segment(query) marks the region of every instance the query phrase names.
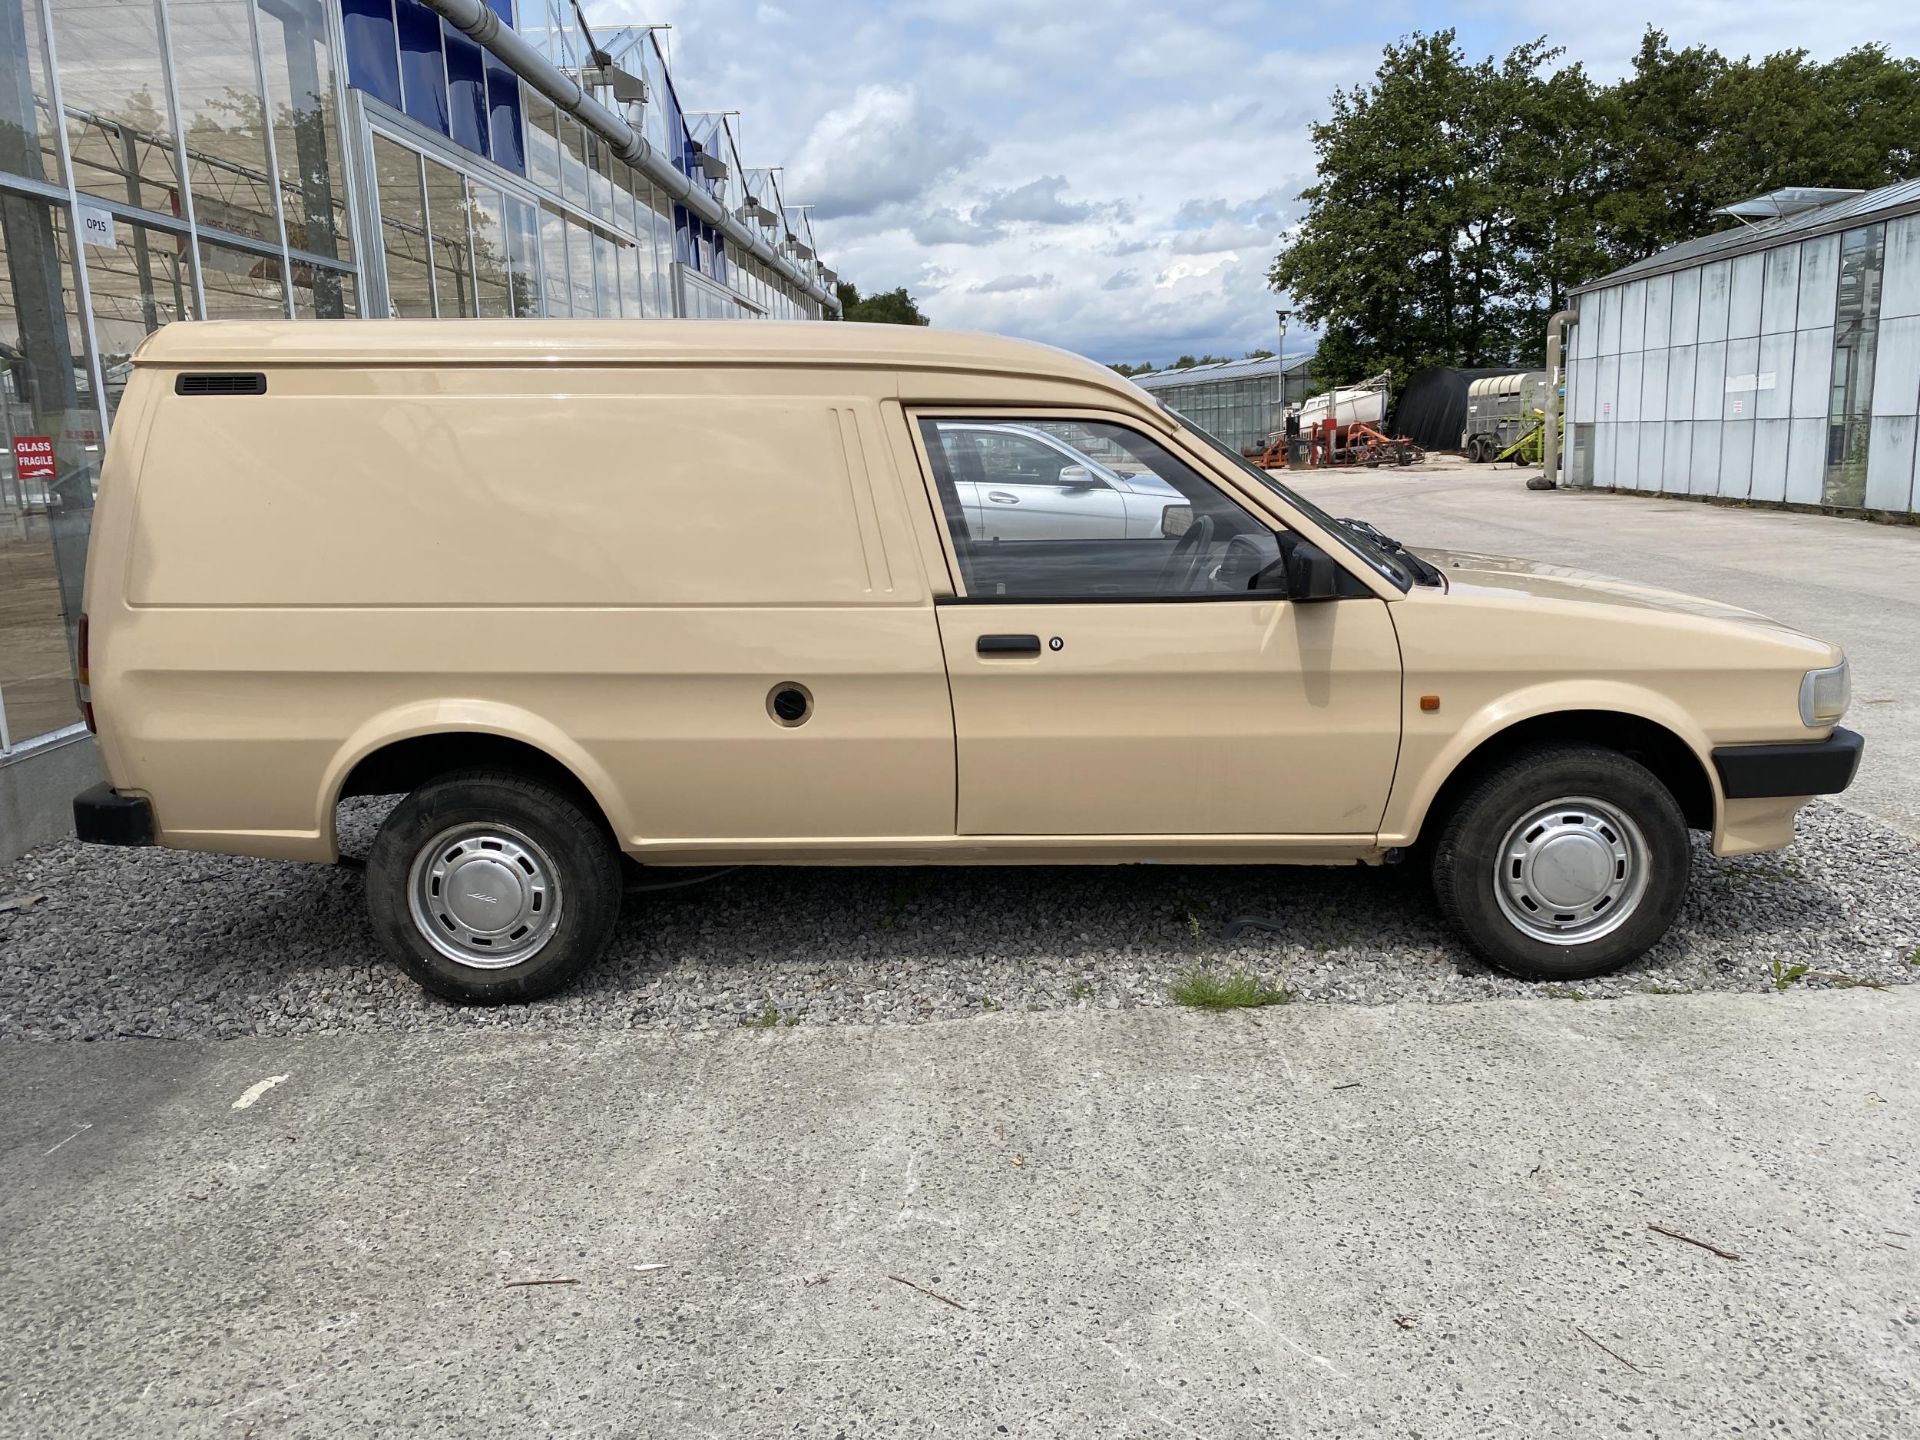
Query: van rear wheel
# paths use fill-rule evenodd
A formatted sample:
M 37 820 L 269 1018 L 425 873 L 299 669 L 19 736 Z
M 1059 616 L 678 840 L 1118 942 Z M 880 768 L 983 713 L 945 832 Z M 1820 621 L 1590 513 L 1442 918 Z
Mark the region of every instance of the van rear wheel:
M 369 913 L 378 938 L 402 969 L 429 991 L 459 1003 L 490 1004 L 530 1001 L 560 989 L 605 949 L 616 921 L 623 887 L 618 848 L 578 799 L 539 781 L 505 771 L 469 771 L 438 777 L 410 793 L 383 823 L 371 847 L 366 868 Z
M 1536 747 L 1517 755 L 1476 781 L 1446 819 L 1433 853 L 1432 876 L 1436 897 L 1447 921 L 1483 960 L 1522 979 L 1579 980 L 1610 972 L 1640 957 L 1667 932 L 1684 898 L 1691 860 L 1684 819 L 1672 795 L 1657 777 L 1630 757 L 1598 746 L 1564 744 Z

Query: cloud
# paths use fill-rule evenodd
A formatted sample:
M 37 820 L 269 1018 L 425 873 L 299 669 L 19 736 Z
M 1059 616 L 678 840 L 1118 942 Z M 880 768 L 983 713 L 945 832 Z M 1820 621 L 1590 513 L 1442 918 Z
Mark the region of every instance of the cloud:
M 985 144 L 976 133 L 958 126 L 923 100 L 915 84 L 863 85 L 847 102 L 819 116 L 790 166 L 784 190 L 813 203 L 818 220 L 869 214 L 885 206 L 915 200 L 940 180 L 957 173 L 985 152 Z
M 739 107 L 746 164 L 787 166 L 781 189 L 791 202 L 817 201 L 816 230 L 826 262 L 869 293 L 907 284 L 940 327 L 988 329 L 1045 341 L 1107 360 L 1166 362 L 1184 351 L 1234 354 L 1275 343 L 1273 308 L 1289 304 L 1265 282 L 1281 233 L 1299 224 L 1316 157 L 1309 125 L 1327 117 L 1331 92 L 1372 78 L 1385 44 L 1399 39 L 1426 11 L 1314 0 L 1277 28 L 1272 3 L 1238 0 L 1178 8 L 1159 0 L 1106 0 L 1098 6 L 1062 6 L 1058 0 L 896 0 L 895 4 L 830 5 L 819 0 L 581 0 L 597 32 L 643 21 L 668 20 L 678 98 L 692 109 Z M 1872 37 L 1901 55 L 1920 54 L 1920 7 L 1887 0 L 1827 0 L 1819 27 L 1807 28 L 1805 0 L 1755 0 L 1737 11 L 1722 0 L 1682 0 L 1680 5 L 1556 11 L 1548 37 L 1603 80 L 1623 73 L 1649 19 L 1682 44 L 1706 44 L 1735 55 L 1804 45 L 1824 60 Z M 1515 38 L 1538 34 L 1538 11 L 1515 0 L 1489 0 L 1447 15 L 1468 55 L 1504 54 Z M 1287 336 L 1290 352 L 1312 343 L 1297 324 Z
M 1278 246 L 1278 230 L 1267 226 L 1234 224 L 1230 223 L 1176 233 L 1169 241 L 1166 248 L 1175 254 L 1208 254 L 1257 247 L 1271 251 Z
M 1119 214 L 1125 207 L 1068 201 L 1061 195 L 1067 183 L 1063 175 L 1049 175 L 1011 189 L 991 191 L 974 212 L 976 219 L 992 222 L 1020 222 L 1050 226 L 1074 224 L 1104 214 Z
M 971 293 L 987 295 L 1051 289 L 1054 285 L 1054 276 L 1050 273 L 1037 275 L 1033 274 L 1004 274 L 969 287 Z
M 911 222 L 909 229 L 917 243 L 929 246 L 949 244 L 974 245 L 983 244 L 1002 238 L 1004 227 L 989 223 L 981 223 L 975 218 L 963 215 L 949 207 L 939 207 Z

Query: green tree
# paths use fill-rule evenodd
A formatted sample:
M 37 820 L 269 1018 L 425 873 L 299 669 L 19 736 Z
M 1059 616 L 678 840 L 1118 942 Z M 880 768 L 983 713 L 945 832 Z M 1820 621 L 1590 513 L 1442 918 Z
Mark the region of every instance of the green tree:
M 1136 364 L 1121 362 L 1112 362 L 1108 367 L 1123 377 L 1130 377 L 1150 373 L 1156 368 L 1150 363 L 1143 362 Z
M 925 326 L 931 323 L 904 286 L 863 297 L 854 284 L 843 280 L 836 283 L 836 293 L 842 304 L 842 318 L 849 322 L 876 323 Z
M 1401 377 L 1424 364 L 1503 364 L 1537 341 L 1528 332 L 1543 303 L 1543 276 L 1516 268 L 1515 245 L 1551 246 L 1567 205 L 1534 179 L 1552 132 L 1552 106 L 1581 96 L 1581 76 L 1550 93 L 1539 72 L 1558 54 L 1539 39 L 1516 47 L 1501 61 L 1468 62 L 1450 29 L 1388 45 L 1371 84 L 1334 92 L 1329 120 L 1311 129 L 1318 160 L 1317 182 L 1302 193 L 1309 213 L 1269 273 L 1274 287 L 1290 294 L 1307 320 L 1323 329 L 1315 371 L 1322 380 L 1349 379 L 1386 369 Z M 1518 216 L 1510 193 L 1516 185 L 1534 187 L 1536 202 Z
M 1664 31 L 1649 27 L 1627 77 L 1603 88 L 1541 39 L 1516 46 L 1503 57 L 1470 62 L 1450 29 L 1389 44 L 1370 83 L 1334 92 L 1329 120 L 1312 128 L 1318 168 L 1303 224 L 1275 260 L 1269 278 L 1323 334 L 1314 371 L 1319 383 L 1341 383 L 1386 369 L 1400 376 L 1422 365 L 1538 364 L 1545 320 L 1575 286 L 1684 240 L 1736 223 L 1716 211 L 1735 201 L 1794 184 L 1868 189 L 1920 176 L 1920 63 L 1871 44 L 1818 64 L 1800 50 L 1733 62 L 1709 47 L 1674 48 Z
M 1728 73 L 1728 62 L 1718 52 L 1699 46 L 1674 51 L 1663 31 L 1647 29 L 1629 75 L 1599 97 L 1602 114 L 1599 167 L 1605 181 L 1594 186 L 1593 222 L 1608 260 L 1623 264 L 1717 227 L 1714 209 L 1739 197 L 1726 195 L 1714 153 L 1720 121 L 1718 96 Z M 1590 273 L 1602 273 L 1605 264 L 1596 264 Z

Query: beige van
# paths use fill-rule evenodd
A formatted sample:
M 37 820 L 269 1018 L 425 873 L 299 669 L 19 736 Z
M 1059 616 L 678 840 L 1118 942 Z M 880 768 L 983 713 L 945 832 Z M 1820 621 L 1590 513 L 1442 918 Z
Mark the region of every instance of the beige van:
M 834 324 L 521 321 L 179 324 L 161 329 L 136 354 L 105 464 L 87 577 L 82 680 L 111 781 L 75 801 L 82 839 L 335 863 L 337 807 L 346 796 L 402 794 L 365 859 L 369 908 L 382 942 L 421 985 L 462 1002 L 522 1001 L 560 987 L 607 944 L 625 888 L 664 867 L 1157 862 L 1372 864 L 1413 855 L 1430 868 L 1443 912 L 1479 956 L 1524 978 L 1582 978 L 1629 962 L 1661 938 L 1683 900 L 1694 828 L 1723 856 L 1786 846 L 1805 800 L 1850 783 L 1862 741 L 1842 728 L 1849 672 L 1838 648 L 1733 608 L 1522 561 L 1408 550 L 1367 526 L 1333 519 L 1100 365 L 1038 345 L 938 330 Z

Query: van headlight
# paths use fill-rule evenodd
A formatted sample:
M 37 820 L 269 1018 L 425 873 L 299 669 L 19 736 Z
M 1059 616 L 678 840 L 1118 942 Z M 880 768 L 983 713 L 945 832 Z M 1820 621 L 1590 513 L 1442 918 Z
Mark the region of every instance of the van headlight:
M 1850 671 L 1848 662 L 1844 660 L 1836 666 L 1808 671 L 1802 678 L 1799 695 L 1799 712 L 1804 725 L 1811 729 L 1836 723 L 1843 717 L 1850 703 Z

